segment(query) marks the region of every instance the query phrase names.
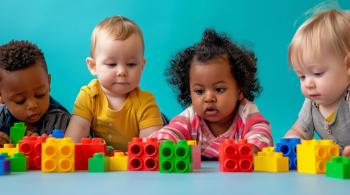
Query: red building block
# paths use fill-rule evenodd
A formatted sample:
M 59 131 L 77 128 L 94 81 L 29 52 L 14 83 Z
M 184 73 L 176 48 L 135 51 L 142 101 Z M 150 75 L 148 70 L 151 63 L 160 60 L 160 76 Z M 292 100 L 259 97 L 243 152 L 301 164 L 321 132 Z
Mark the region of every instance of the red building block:
M 28 164 L 27 169 L 30 170 L 40 170 L 41 168 L 41 153 L 42 143 L 45 143 L 47 136 L 29 136 L 31 137 L 26 136 L 22 139 L 24 140 L 19 141 L 19 151 L 24 153 L 24 155 L 28 157 L 28 161 L 27 162 Z
M 220 171 L 225 172 L 252 172 L 253 170 L 253 159 L 252 144 L 248 144 L 246 140 L 239 140 L 236 145 L 232 140 L 225 140 L 225 142 L 219 146 L 219 165 Z
M 82 138 L 80 143 L 75 144 L 75 170 L 88 170 L 88 159 L 93 157 L 94 153 L 104 153 L 106 156 L 106 145 L 103 141 L 102 138 Z
M 159 143 L 157 139 L 151 138 L 147 139 L 147 141 L 143 143 L 141 138 L 135 137 L 132 141 L 128 143 L 128 156 L 129 154 L 128 163 L 128 170 L 131 171 L 158 171 L 159 169 L 159 156 L 158 158 L 159 150 Z

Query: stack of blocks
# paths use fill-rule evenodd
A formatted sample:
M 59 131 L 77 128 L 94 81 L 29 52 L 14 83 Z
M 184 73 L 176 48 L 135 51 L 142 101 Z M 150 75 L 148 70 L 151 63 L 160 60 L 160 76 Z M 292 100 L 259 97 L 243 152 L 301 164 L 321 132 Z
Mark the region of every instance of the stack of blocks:
M 297 146 L 297 154 L 298 164 L 297 168 L 298 172 L 303 173 L 309 173 L 314 174 L 325 173 L 326 169 L 326 162 L 330 160 L 331 158 L 335 156 L 339 156 L 339 145 L 335 144 L 333 140 L 302 140 L 300 145 L 299 143 Z
M 341 156 L 342 157 L 333 157 L 332 160 L 326 163 L 326 176 L 335 178 L 348 179 L 350 178 L 350 158 Z
M 238 140 L 237 144 L 236 145 L 232 139 L 226 139 L 219 147 L 219 170 L 223 172 L 252 172 L 253 168 L 253 161 L 252 144 L 248 144 L 246 140 Z
M 148 138 L 144 143 L 141 138 L 135 137 L 132 141 L 128 143 L 128 156 L 129 154 L 128 163 L 128 170 L 131 171 L 157 171 L 159 170 L 158 161 L 159 163 L 159 158 L 158 154 L 159 150 L 159 143 L 156 139 L 152 138 Z
M 6 153 L 2 154 L 0 154 L 0 176 L 2 175 L 6 175 L 10 173 L 10 160 L 6 157 L 8 157 Z
M 282 139 L 276 144 L 275 149 L 276 152 L 282 152 L 284 156 L 289 158 L 289 170 L 296 170 L 297 166 L 296 149 L 296 145 L 301 143 L 299 138 L 285 138 L 283 139 Z
M 282 152 L 275 152 L 273 147 L 265 147 L 264 149 L 255 156 L 254 157 L 254 170 L 256 171 L 275 172 L 287 172 L 289 169 L 289 161 L 288 157 L 284 157 Z
M 179 173 L 190 172 L 192 171 L 191 149 L 190 145 L 187 144 L 187 140 L 179 140 L 177 144 L 174 144 L 174 142 L 169 140 L 165 140 L 160 146 L 159 152 L 160 156 L 160 172 L 175 172 Z
M 104 143 L 103 142 L 102 138 L 81 138 L 81 143 L 75 144 L 75 170 L 88 170 L 88 159 L 92 157 L 96 153 L 106 153 L 106 144 Z
M 45 142 L 47 138 L 46 136 L 29 136 L 31 137 L 26 136 L 22 139 L 24 140 L 19 141 L 19 151 L 24 153 L 24 155 L 28 157 L 27 168 L 29 170 L 40 170 L 41 168 L 41 157 L 42 147 L 42 143 L 46 143 Z
M 74 170 L 74 158 L 75 150 L 74 144 L 71 138 L 51 138 L 50 136 L 42 146 L 42 171 L 45 172 L 73 172 Z

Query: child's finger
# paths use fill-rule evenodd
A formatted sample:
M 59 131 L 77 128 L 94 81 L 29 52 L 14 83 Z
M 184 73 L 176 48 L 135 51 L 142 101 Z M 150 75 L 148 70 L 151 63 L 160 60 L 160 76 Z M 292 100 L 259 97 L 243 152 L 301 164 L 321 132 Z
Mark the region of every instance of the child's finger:
M 11 138 L 6 134 L 5 133 L 0 131 L 0 138 L 8 143 L 11 141 Z

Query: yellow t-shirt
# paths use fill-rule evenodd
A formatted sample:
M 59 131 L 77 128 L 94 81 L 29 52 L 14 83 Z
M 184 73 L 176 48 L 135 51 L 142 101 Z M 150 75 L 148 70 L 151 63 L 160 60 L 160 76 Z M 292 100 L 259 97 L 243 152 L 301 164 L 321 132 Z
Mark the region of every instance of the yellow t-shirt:
M 75 102 L 75 105 L 73 110 L 73 114 L 84 118 L 91 122 L 91 130 L 94 136 L 104 138 L 107 144 L 127 152 L 127 143 L 134 137 L 138 137 L 141 129 L 143 129 L 153 126 L 162 125 L 162 121 L 160 111 L 155 101 L 154 96 L 150 93 L 145 91 L 141 91 L 138 87 L 130 93 L 118 112 L 109 108 L 107 98 L 103 92 L 98 80 L 92 80 L 88 86 L 82 87 Z

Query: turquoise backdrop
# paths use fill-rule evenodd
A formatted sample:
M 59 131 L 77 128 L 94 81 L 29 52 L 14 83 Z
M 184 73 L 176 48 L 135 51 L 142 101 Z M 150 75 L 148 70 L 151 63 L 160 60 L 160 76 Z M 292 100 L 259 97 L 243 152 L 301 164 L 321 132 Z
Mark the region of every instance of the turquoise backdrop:
M 271 123 L 274 138 L 279 140 L 295 121 L 303 100 L 299 87 L 299 82 L 293 71 L 288 67 L 287 56 L 288 45 L 296 29 L 305 20 L 305 12 L 321 2 L 321 0 L 291 0 L 285 1 L 273 0 L 154 0 L 29 0 L 0 0 L 0 45 L 14 39 L 27 39 L 37 44 L 44 51 L 52 78 L 51 94 L 71 111 L 75 98 L 81 86 L 85 85 L 93 78 L 89 73 L 85 64 L 85 59 L 89 54 L 91 32 L 95 25 L 105 18 L 114 15 L 123 15 L 135 21 L 142 29 L 145 39 L 145 54 L 147 61 L 141 83 L 141 87 L 154 93 L 162 111 L 170 118 L 179 113 L 182 109 L 176 101 L 176 96 L 165 80 L 164 71 L 169 64 L 169 60 L 180 50 L 198 41 L 204 29 L 210 27 L 220 32 L 225 32 L 234 40 L 244 44 L 256 52 L 258 59 L 259 79 L 263 88 L 263 93 L 255 100 L 263 114 Z M 350 9 L 350 0 L 338 0 L 340 7 L 344 9 Z

